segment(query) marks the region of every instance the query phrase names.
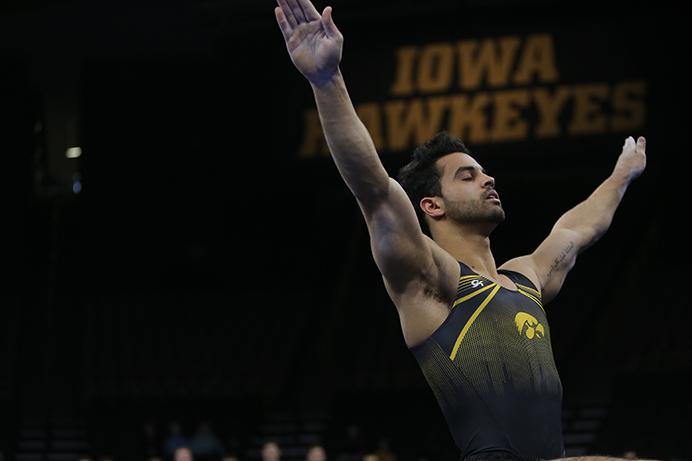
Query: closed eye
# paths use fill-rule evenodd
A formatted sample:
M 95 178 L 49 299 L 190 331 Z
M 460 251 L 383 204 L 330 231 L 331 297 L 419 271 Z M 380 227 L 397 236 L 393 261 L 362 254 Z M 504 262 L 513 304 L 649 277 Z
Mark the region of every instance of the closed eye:
M 482 168 L 471 166 L 462 166 L 457 169 L 455 173 L 455 177 L 465 181 L 469 181 L 474 180 L 478 171 L 485 172 Z

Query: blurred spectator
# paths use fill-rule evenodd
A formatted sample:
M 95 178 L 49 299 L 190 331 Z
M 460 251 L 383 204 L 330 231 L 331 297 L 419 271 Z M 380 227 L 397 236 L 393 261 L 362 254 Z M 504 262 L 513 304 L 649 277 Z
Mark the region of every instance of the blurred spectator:
M 337 461 L 362 461 L 364 456 L 366 453 L 366 443 L 360 427 L 354 423 L 346 427 L 346 433 L 345 438 L 340 445 L 339 454 L 337 457 Z
M 627 459 L 634 460 L 638 459 L 638 456 L 634 450 L 628 450 L 623 453 L 622 458 Z
M 386 438 L 381 438 L 378 442 L 378 447 L 374 454 L 376 455 L 379 461 L 397 461 L 396 455 L 392 452 L 390 448 L 389 442 Z
M 199 423 L 199 425 L 194 435 L 190 441 L 189 446 L 195 457 L 204 458 L 212 458 L 217 460 L 224 456 L 225 452 L 223 445 L 219 439 L 214 433 L 210 425 L 206 422 Z
M 185 447 L 178 447 L 174 452 L 174 454 L 173 461 L 193 461 L 193 456 L 192 452 L 189 448 Z
M 379 461 L 379 460 L 378 456 L 374 453 L 367 453 L 363 455 L 362 460 L 363 461 Z
M 326 458 L 326 453 L 324 447 L 320 445 L 313 445 L 307 450 L 306 457 L 306 461 L 326 461 L 327 457 Z
M 226 455 L 224 461 L 231 461 L 230 458 L 234 458 L 234 461 L 238 461 L 239 457 L 240 449 L 240 440 L 234 435 L 230 435 L 232 436 L 227 436 L 225 445 L 226 451 Z
M 159 457 L 159 443 L 157 429 L 155 423 L 151 420 L 147 420 L 144 424 L 142 430 L 142 434 L 141 446 L 137 452 L 144 453 L 147 460 Z
M 261 453 L 262 461 L 280 461 L 281 455 L 281 451 L 278 444 L 275 441 L 271 440 L 264 443 L 262 447 Z
M 188 440 L 183 436 L 181 426 L 176 422 L 174 421 L 169 424 L 167 436 L 163 443 L 163 453 L 165 457 L 170 459 L 174 455 L 175 451 L 179 448 L 188 446 Z

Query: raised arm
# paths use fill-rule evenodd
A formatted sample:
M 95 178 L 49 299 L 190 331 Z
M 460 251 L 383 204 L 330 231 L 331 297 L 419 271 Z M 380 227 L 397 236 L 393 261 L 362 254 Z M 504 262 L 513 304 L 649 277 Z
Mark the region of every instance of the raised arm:
M 557 295 L 561 288 L 566 276 L 574 265 L 578 254 L 596 242 L 609 228 L 616 210 L 620 203 L 629 184 L 644 171 L 646 164 L 646 140 L 642 136 L 635 142 L 634 138 L 628 136 L 611 175 L 585 200 L 559 218 L 549 235 L 531 255 L 516 258 L 505 263 L 501 268 L 519 271 L 538 284 L 543 293 L 543 302 L 547 303 Z
M 342 177 L 356 198 L 366 219 L 371 237 L 371 244 L 376 263 L 390 286 L 398 291 L 403 290 L 411 279 L 420 275 L 433 265 L 431 241 L 422 233 L 412 205 L 400 185 L 388 175 L 379 158 L 372 140 L 366 128 L 357 115 L 349 96 L 339 66 L 342 52 L 343 38 L 332 18 L 332 9 L 328 6 L 320 15 L 309 0 L 278 0 L 279 5 L 275 10 L 276 18 L 286 43 L 289 54 L 296 68 L 305 76 L 312 86 L 324 134 L 332 156 Z
M 389 185 L 389 177 L 379 159 L 370 136 L 365 127 L 359 119 L 352 104 L 339 68 L 343 42 L 343 37 L 332 20 L 331 7 L 326 7 L 321 16 L 308 0 L 279 0 L 280 7 L 275 8 L 277 20 L 284 36 L 289 53 L 295 66 L 308 80 L 312 87 L 324 133 L 333 158 L 346 183 L 358 200 L 367 205 L 387 193 Z

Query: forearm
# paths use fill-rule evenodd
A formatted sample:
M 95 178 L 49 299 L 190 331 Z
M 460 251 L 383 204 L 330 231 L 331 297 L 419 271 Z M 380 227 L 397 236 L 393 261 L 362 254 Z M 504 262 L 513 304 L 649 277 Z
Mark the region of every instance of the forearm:
M 606 179 L 588 198 L 564 214 L 555 225 L 555 229 L 569 229 L 577 233 L 580 239 L 580 247 L 585 248 L 594 243 L 607 231 L 611 224 L 614 214 L 620 203 L 630 182 L 629 178 L 625 177 L 614 172 L 611 176 Z
M 365 126 L 358 117 L 351 101 L 341 73 L 337 71 L 329 81 L 319 85 L 313 83 L 312 86 L 324 134 L 333 158 L 340 173 L 347 185 L 359 201 L 366 204 L 387 194 L 389 180 L 388 175 L 379 158 L 372 140 Z

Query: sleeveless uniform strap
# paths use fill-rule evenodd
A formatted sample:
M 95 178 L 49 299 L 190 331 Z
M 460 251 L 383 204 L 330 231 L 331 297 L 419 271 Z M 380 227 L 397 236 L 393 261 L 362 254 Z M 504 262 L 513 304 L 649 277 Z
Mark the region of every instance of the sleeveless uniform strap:
M 460 275 L 461 277 L 465 276 L 474 275 L 478 275 L 477 273 L 472 270 L 469 266 L 464 263 L 460 261 L 458 261 L 460 268 Z
M 518 272 L 510 270 L 504 269 L 499 269 L 498 272 L 505 275 L 517 284 L 520 284 L 526 287 L 530 288 L 535 291 L 538 291 L 537 287 L 533 284 L 529 278 Z
M 510 270 L 503 269 L 499 269 L 498 272 L 505 275 L 509 278 L 516 284 L 520 291 L 526 292 L 532 295 L 541 300 L 542 296 L 541 292 L 529 278 L 518 272 Z

